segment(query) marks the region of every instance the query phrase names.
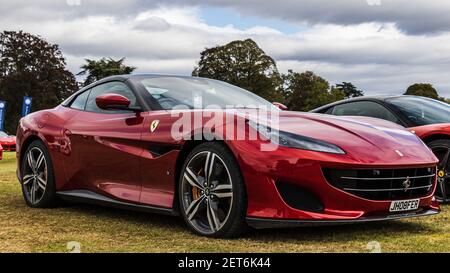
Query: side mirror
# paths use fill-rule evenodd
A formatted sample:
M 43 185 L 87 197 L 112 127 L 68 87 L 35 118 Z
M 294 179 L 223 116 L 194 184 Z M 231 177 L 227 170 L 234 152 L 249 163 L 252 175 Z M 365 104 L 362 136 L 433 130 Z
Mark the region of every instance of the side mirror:
M 96 103 L 99 108 L 105 110 L 125 110 L 136 111 L 140 111 L 140 108 L 133 108 L 129 107 L 130 103 L 131 103 L 129 99 L 121 95 L 112 93 L 107 93 L 96 97 Z
M 272 104 L 279 108 L 281 110 L 288 110 L 288 107 L 281 103 L 277 102 L 273 102 Z

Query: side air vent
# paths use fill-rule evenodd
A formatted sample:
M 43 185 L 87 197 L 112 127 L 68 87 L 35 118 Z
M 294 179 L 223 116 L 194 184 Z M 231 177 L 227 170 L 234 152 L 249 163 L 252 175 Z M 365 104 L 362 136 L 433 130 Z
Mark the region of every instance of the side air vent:
M 158 157 L 168 153 L 174 150 L 180 149 L 179 148 L 179 146 L 168 145 L 152 144 L 154 143 L 150 144 L 149 151 L 153 156 Z

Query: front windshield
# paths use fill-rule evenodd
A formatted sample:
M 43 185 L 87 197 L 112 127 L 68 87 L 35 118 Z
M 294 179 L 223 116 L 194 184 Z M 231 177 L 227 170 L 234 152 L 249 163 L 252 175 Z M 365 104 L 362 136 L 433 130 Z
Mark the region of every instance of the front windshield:
M 416 126 L 435 124 L 442 123 L 450 123 L 450 105 L 446 103 L 439 101 L 431 99 L 420 97 L 399 97 L 397 98 L 389 99 L 386 101 L 395 107 L 412 123 Z
M 207 108 L 212 109 L 249 108 L 260 108 L 270 110 L 279 110 L 274 105 L 258 96 L 248 91 L 232 85 L 220 81 L 201 78 L 167 77 L 152 77 L 139 80 L 152 97 L 160 104 L 162 108 L 168 110 L 184 108 L 195 109 L 203 109 Z
M 4 133 L 6 132 L 0 131 L 0 137 L 8 137 L 8 134 Z

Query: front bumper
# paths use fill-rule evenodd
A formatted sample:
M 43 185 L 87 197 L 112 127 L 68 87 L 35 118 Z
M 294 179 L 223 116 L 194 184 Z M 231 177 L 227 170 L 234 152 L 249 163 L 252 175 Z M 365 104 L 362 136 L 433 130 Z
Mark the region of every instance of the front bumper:
M 358 223 L 377 222 L 407 218 L 426 216 L 430 216 L 438 214 L 441 211 L 437 209 L 428 209 L 419 211 L 394 215 L 390 215 L 382 217 L 362 217 L 357 219 L 347 220 L 287 220 L 261 218 L 247 217 L 246 220 L 248 225 L 256 229 L 279 228 L 292 228 L 299 227 L 318 226 L 322 226 L 341 225 Z
M 14 143 L 8 143 L 6 144 L 2 144 L 3 150 L 6 151 L 16 151 L 16 144 Z
M 350 169 L 435 168 L 436 162 L 421 162 L 404 159 L 398 162 L 385 162 L 381 159 L 377 161 L 364 161 L 356 159 L 350 155 L 335 155 L 280 147 L 279 149 L 269 152 L 261 152 L 258 145 L 245 141 L 233 145 L 232 149 L 237 158 L 243 174 L 246 186 L 248 203 L 247 216 L 249 224 L 256 227 L 267 225 L 258 223 L 269 223 L 269 226 L 286 226 L 333 224 L 389 220 L 410 217 L 432 215 L 439 212 L 439 206 L 433 198 L 433 194 L 436 188 L 436 182 L 431 192 L 427 196 L 417 197 L 421 201 L 417 210 L 400 214 L 390 211 L 391 202 L 400 199 L 386 200 L 371 200 L 362 198 L 339 189 L 331 185 L 325 177 L 323 172 L 323 168 Z M 321 200 L 324 208 L 320 211 L 316 211 L 299 209 L 289 205 L 279 192 L 278 182 L 284 182 L 297 186 L 314 195 Z

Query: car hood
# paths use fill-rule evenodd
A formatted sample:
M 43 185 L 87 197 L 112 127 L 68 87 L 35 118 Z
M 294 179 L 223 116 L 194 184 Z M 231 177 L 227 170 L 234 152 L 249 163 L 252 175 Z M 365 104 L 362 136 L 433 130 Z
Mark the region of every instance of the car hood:
M 1 139 L 0 137 L 0 142 L 5 143 L 12 143 L 16 141 L 16 138 L 14 137 L 2 137 Z
M 417 136 L 406 129 L 396 124 L 384 120 L 364 117 L 343 117 L 319 114 L 285 111 L 280 111 L 278 117 L 263 119 L 259 116 L 260 123 L 269 125 L 271 123 L 277 123 L 278 118 L 279 130 L 313 138 L 328 142 L 338 146 L 346 152 L 348 156 L 359 163 L 406 164 L 431 164 L 439 162 L 430 150 Z M 255 120 L 256 116 L 250 114 L 250 119 Z

